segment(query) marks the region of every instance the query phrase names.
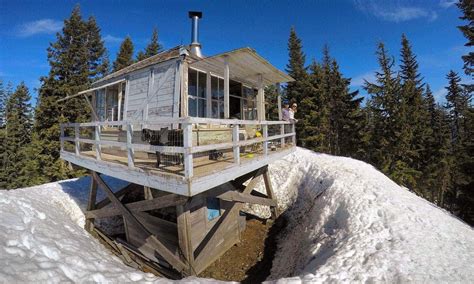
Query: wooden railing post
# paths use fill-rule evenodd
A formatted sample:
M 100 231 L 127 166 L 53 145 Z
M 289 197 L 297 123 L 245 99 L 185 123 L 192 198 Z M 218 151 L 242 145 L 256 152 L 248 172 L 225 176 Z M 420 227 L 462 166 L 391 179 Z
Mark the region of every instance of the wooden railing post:
M 233 152 L 234 162 L 235 164 L 240 165 L 240 147 L 237 145 L 239 141 L 239 125 L 237 124 L 235 124 L 233 128 L 232 141 L 233 139 Z
M 128 166 L 129 168 L 133 168 L 134 166 L 134 151 L 132 146 L 133 130 L 133 126 L 130 122 L 128 123 L 127 124 L 127 148 Z
M 285 134 L 285 124 L 281 124 L 280 127 L 280 134 L 283 135 Z M 281 147 L 284 147 L 285 143 L 285 138 L 281 138 Z
M 291 127 L 293 135 L 292 136 L 292 140 L 293 146 L 296 146 L 296 135 L 295 124 L 296 123 L 292 122 Z
M 100 141 L 101 129 L 99 124 L 96 124 L 95 127 L 95 144 L 96 158 L 97 160 L 101 160 L 101 146 Z
M 192 123 L 184 123 L 183 126 L 183 133 L 184 161 L 184 166 L 185 176 L 188 180 L 189 179 L 193 177 L 193 154 L 191 153 L 192 143 L 193 138 L 192 135 Z
M 266 124 L 262 124 L 263 138 L 264 138 L 263 147 L 263 151 L 264 155 L 268 155 L 268 147 L 269 143 L 267 139 L 268 139 L 268 125 Z
M 80 151 L 79 134 L 80 134 L 79 131 L 79 124 L 75 124 L 75 151 L 76 155 L 80 155 Z
M 64 149 L 64 124 L 60 124 L 60 150 L 63 151 Z

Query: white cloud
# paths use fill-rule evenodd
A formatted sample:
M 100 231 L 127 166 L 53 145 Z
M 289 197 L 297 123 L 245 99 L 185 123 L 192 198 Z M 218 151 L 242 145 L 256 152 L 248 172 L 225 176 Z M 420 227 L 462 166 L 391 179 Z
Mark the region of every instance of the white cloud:
M 118 43 L 122 42 L 123 39 L 122 38 L 113 36 L 109 34 L 107 34 L 103 39 L 105 42 L 113 44 L 111 43 Z
M 459 1 L 457 0 L 440 0 L 439 5 L 444 8 L 448 8 L 454 5 Z
M 38 20 L 25 23 L 20 26 L 18 30 L 18 36 L 23 37 L 27 37 L 32 36 L 38 34 L 49 34 L 57 32 L 62 29 L 63 23 L 63 22 L 51 19 L 40 19 L 42 20 Z
M 351 87 L 361 87 L 364 85 L 365 81 L 366 80 L 370 82 L 374 82 L 375 80 L 375 71 L 370 71 L 365 73 L 364 73 L 354 77 L 351 81 Z
M 438 16 L 436 12 L 426 8 L 422 7 L 413 6 L 399 2 L 387 1 L 361 0 L 354 0 L 356 7 L 360 10 L 364 12 L 372 15 L 382 20 L 396 23 L 418 19 L 426 19 L 430 21 L 436 20 Z

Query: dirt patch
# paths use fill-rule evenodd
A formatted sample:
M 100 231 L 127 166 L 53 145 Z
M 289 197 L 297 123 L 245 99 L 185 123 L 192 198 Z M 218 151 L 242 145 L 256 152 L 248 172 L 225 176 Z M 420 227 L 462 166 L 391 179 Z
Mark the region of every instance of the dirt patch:
M 269 276 L 276 247 L 276 236 L 282 229 L 286 223 L 281 216 L 274 222 L 253 218 L 247 220 L 246 230 L 243 232 L 241 242 L 235 245 L 215 262 L 199 275 L 199 277 L 213 278 L 218 280 L 235 281 L 246 283 L 261 283 Z

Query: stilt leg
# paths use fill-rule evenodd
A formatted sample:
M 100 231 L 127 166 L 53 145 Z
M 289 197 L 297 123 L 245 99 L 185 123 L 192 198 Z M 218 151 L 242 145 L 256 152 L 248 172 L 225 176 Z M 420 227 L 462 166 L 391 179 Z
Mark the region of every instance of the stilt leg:
M 96 205 L 97 187 L 97 183 L 95 179 L 93 177 L 93 173 L 92 171 L 90 176 L 91 180 L 89 196 L 87 208 L 87 212 L 88 211 L 94 210 Z M 92 232 L 94 227 L 94 219 L 92 218 L 88 218 L 87 220 L 86 218 L 85 228 L 90 232 Z
M 275 194 L 274 194 L 270 178 L 268 170 L 268 168 L 266 168 L 263 174 L 264 181 L 267 195 L 268 197 L 269 198 L 274 200 L 277 201 Z M 279 214 L 277 206 L 270 207 L 273 221 L 274 219 L 275 221 Z

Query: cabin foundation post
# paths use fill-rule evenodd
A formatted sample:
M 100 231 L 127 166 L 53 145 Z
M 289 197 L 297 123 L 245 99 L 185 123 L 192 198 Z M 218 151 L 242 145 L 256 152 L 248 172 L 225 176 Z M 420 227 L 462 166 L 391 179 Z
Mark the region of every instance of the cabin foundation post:
M 87 207 L 87 211 L 95 210 L 96 206 L 97 187 L 97 183 L 93 176 L 92 172 L 91 171 L 90 177 L 91 181 L 90 185 L 90 189 Z M 94 229 L 94 218 L 88 218 L 86 217 L 85 227 L 87 231 L 92 232 Z
M 263 175 L 263 177 L 267 195 L 269 199 L 276 201 L 277 201 L 277 199 L 274 193 L 268 169 L 266 166 Z M 276 220 L 279 214 L 279 212 L 277 206 L 278 205 L 274 206 L 270 206 L 271 213 L 273 221 L 274 220 Z
M 184 205 L 180 205 L 176 206 L 177 220 L 177 228 L 178 234 L 179 248 L 181 252 L 183 257 L 186 261 L 187 267 L 187 275 L 196 275 L 194 260 L 194 253 L 191 241 L 191 235 L 190 212 L 188 206 L 189 202 Z

